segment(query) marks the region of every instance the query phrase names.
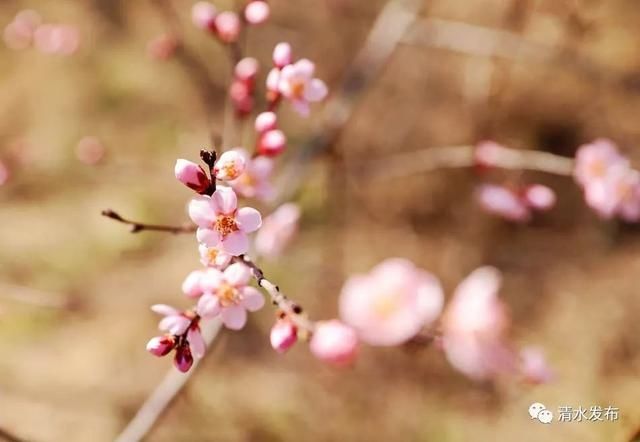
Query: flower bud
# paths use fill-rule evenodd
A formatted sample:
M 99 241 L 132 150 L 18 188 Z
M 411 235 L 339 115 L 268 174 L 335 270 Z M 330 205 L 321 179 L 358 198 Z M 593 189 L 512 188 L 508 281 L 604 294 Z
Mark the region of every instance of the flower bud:
M 268 131 L 275 129 L 277 126 L 277 115 L 273 112 L 262 112 L 256 117 L 255 124 L 255 129 L 260 135 Z
M 174 336 L 170 335 L 165 335 L 161 336 L 157 336 L 149 340 L 146 347 L 147 351 L 152 354 L 156 356 L 161 357 L 166 355 L 171 352 L 175 345 L 175 340 Z
M 274 49 L 273 56 L 273 61 L 274 65 L 280 69 L 289 64 L 291 64 L 292 58 L 292 51 L 291 47 L 289 43 L 284 42 L 276 45 Z
M 534 184 L 525 189 L 523 197 L 524 200 L 528 206 L 538 210 L 550 210 L 555 204 L 556 200 L 556 196 L 553 190 L 546 186 L 538 184 Z
M 225 43 L 232 43 L 236 41 L 239 35 L 241 23 L 237 14 L 226 10 L 215 17 L 215 27 L 220 40 Z
M 259 63 L 255 58 L 249 57 L 245 57 L 237 63 L 234 70 L 234 74 L 235 78 L 244 82 L 253 82 L 258 72 L 259 67 Z
M 188 187 L 199 193 L 203 192 L 210 186 L 210 181 L 202 167 L 192 162 L 182 159 L 177 159 L 175 167 L 175 175 L 177 179 Z
M 337 366 L 345 366 L 349 365 L 354 361 L 357 354 L 358 344 L 358 339 L 355 331 L 338 320 L 317 322 L 309 347 L 314 356 L 321 360 Z
M 270 8 L 268 4 L 264 1 L 258 0 L 253 1 L 249 2 L 244 11 L 244 15 L 247 22 L 253 25 L 257 25 L 266 22 L 270 15 Z
M 243 156 L 239 152 L 231 150 L 231 151 L 224 152 L 216 163 L 213 170 L 216 177 L 221 180 L 233 180 L 239 177 L 244 172 L 246 164 Z
M 179 346 L 176 350 L 176 354 L 174 360 L 174 364 L 177 369 L 183 373 L 188 371 L 192 366 L 194 361 L 189 344 L 185 342 L 185 344 Z
M 203 30 L 209 30 L 211 31 L 215 29 L 215 20 L 217 13 L 216 7 L 212 4 L 206 1 L 200 1 L 193 5 L 192 10 L 192 20 L 195 26 Z
M 297 339 L 297 328 L 287 320 L 280 319 L 276 322 L 272 328 L 270 334 L 270 342 L 273 349 L 279 353 L 284 353 L 296 343 Z
M 280 154 L 284 149 L 286 145 L 286 137 L 281 130 L 269 130 L 263 134 L 260 138 L 258 145 L 258 152 L 263 155 L 274 156 Z

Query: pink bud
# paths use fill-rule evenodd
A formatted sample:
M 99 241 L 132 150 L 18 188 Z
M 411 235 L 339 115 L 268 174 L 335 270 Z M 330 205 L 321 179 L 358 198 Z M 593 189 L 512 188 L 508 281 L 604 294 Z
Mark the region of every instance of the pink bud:
M 192 162 L 182 159 L 177 159 L 175 167 L 175 175 L 177 179 L 188 187 L 199 193 L 203 192 L 210 186 L 210 181 L 202 167 Z
M 219 39 L 225 43 L 231 43 L 236 41 L 239 35 L 241 23 L 237 14 L 226 10 L 215 17 L 215 25 Z
M 277 126 L 277 115 L 273 112 L 264 112 L 259 114 L 256 118 L 255 123 L 255 129 L 260 135 L 268 131 L 275 129 Z
M 354 361 L 357 354 L 358 344 L 357 336 L 354 330 L 337 320 L 317 322 L 310 344 L 310 350 L 317 358 L 337 366 L 345 366 L 349 365 Z
M 188 371 L 192 366 L 194 362 L 190 347 L 188 343 L 182 345 L 177 348 L 176 353 L 174 360 L 174 364 L 177 369 L 183 373 Z
M 244 15 L 247 22 L 254 25 L 262 24 L 269 18 L 270 14 L 270 8 L 268 4 L 264 1 L 255 0 L 257 1 L 251 1 L 246 7 L 244 11 Z
M 280 154 L 284 149 L 286 145 L 286 137 L 281 130 L 269 130 L 263 134 L 260 138 L 258 146 L 258 152 L 263 155 L 274 156 Z
M 212 4 L 208 2 L 204 1 L 200 1 L 193 5 L 192 10 L 192 20 L 196 27 L 205 30 L 215 30 L 215 20 L 217 12 L 216 7 Z
M 252 82 L 255 78 L 258 72 L 259 66 L 258 61 L 254 58 L 250 57 L 246 57 L 239 61 L 236 66 L 234 72 L 236 79 L 246 82 Z
M 284 353 L 296 343 L 297 339 L 297 328 L 287 320 L 278 320 L 271 329 L 270 338 L 271 346 L 279 353 Z
M 474 152 L 474 156 L 476 164 L 482 167 L 492 167 L 497 164 L 504 153 L 507 149 L 503 146 L 493 141 L 482 141 L 476 145 Z
M 556 204 L 556 196 L 553 190 L 545 185 L 535 184 L 528 187 L 525 191 L 523 197 L 528 206 L 538 210 L 549 210 Z
M 150 58 L 161 61 L 169 59 L 174 54 L 178 47 L 179 43 L 176 37 L 170 34 L 161 34 L 152 39 L 147 46 L 147 53 Z
M 284 42 L 276 45 L 274 49 L 273 55 L 273 59 L 274 65 L 280 69 L 289 64 L 291 64 L 292 58 L 292 51 L 291 47 L 289 43 Z
M 147 351 L 156 356 L 161 357 L 167 355 L 174 348 L 175 344 L 175 338 L 170 335 L 164 335 L 155 337 L 149 340 L 146 347 Z
M 76 147 L 76 158 L 83 163 L 89 165 L 96 165 L 102 160 L 105 154 L 105 148 L 101 141 L 96 136 L 84 136 L 78 143 Z
M 239 177 L 244 171 L 246 166 L 245 159 L 239 152 L 232 150 L 223 153 L 214 166 L 214 173 L 216 177 L 221 180 L 233 180 Z

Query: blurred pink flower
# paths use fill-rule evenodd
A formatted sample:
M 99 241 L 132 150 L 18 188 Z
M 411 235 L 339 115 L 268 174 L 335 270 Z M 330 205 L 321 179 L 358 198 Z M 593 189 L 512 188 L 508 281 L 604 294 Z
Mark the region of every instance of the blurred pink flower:
M 279 353 L 284 353 L 297 342 L 297 329 L 288 319 L 278 319 L 272 328 L 270 334 L 270 342 L 273 349 Z
M 279 69 L 281 69 L 285 66 L 291 64 L 292 60 L 292 49 L 290 44 L 285 42 L 277 44 L 274 49 L 272 58 L 275 66 Z
M 245 157 L 240 152 L 233 150 L 231 150 L 223 153 L 215 164 L 213 172 L 217 179 L 222 180 L 235 180 L 244 172 L 246 165 Z
M 326 96 L 328 92 L 326 84 L 320 79 L 314 78 L 315 68 L 315 64 L 306 59 L 301 59 L 295 63 L 283 67 L 280 73 L 278 83 L 278 90 L 285 98 L 289 99 L 296 110 L 303 116 L 307 116 L 310 112 L 309 103 L 323 100 Z
M 88 165 L 96 165 L 104 158 L 106 151 L 103 143 L 95 136 L 85 136 L 77 144 L 75 153 L 79 161 Z
M 225 43 L 231 43 L 237 41 L 240 32 L 241 24 L 240 19 L 235 12 L 225 11 L 216 15 L 214 21 L 217 34 L 220 40 Z
M 36 11 L 30 10 L 21 10 L 15 17 L 5 28 L 3 35 L 5 43 L 10 49 L 17 50 L 25 49 L 32 45 L 33 38 L 33 34 L 42 21 L 40 16 Z
M 606 219 L 610 219 L 617 216 L 628 222 L 634 222 L 640 220 L 640 177 L 637 171 L 623 165 L 616 165 L 611 168 L 603 179 L 597 180 L 590 183 L 584 188 L 585 200 L 589 206 L 593 209 L 602 217 Z
M 247 285 L 251 277 L 250 269 L 242 263 L 235 263 L 226 268 L 223 272 L 216 269 L 209 269 L 200 282 L 205 294 L 199 299 L 196 312 L 204 318 L 210 318 L 220 315 L 222 321 L 227 328 L 238 330 L 244 327 L 247 319 L 247 310 L 253 312 L 262 308 L 264 304 L 264 297 L 258 290 Z
M 555 374 L 548 364 L 542 350 L 536 347 L 526 347 L 520 350 L 520 372 L 526 381 L 535 384 L 547 383 L 551 381 L 555 378 Z
M 629 165 L 628 160 L 620 154 L 617 147 L 611 140 L 605 139 L 597 139 L 591 143 L 583 145 L 577 149 L 575 160 L 574 177 L 579 184 L 586 187 L 595 182 L 606 179 L 610 172 L 621 166 L 626 169 Z
M 209 247 L 203 244 L 200 244 L 199 247 L 200 260 L 203 265 L 209 267 L 223 268 L 227 266 L 232 259 L 232 255 L 216 247 Z
M 300 208 L 295 203 L 285 203 L 279 207 L 271 214 L 264 219 L 261 228 L 258 232 L 255 239 L 255 244 L 256 252 L 263 257 L 272 258 L 279 256 L 292 240 L 298 230 L 298 224 L 301 213 Z
M 349 278 L 343 287 L 339 302 L 340 316 L 345 323 L 355 329 L 361 339 L 370 345 L 387 346 L 399 345 L 409 340 L 438 318 L 442 310 L 444 298 L 440 284 L 433 275 L 417 268 L 410 261 L 400 258 L 390 258 L 375 266 L 367 275 L 355 275 Z
M 507 220 L 515 222 L 526 222 L 530 220 L 531 215 L 528 205 L 516 193 L 502 186 L 488 184 L 484 184 L 479 187 L 476 195 L 477 201 L 484 210 L 488 212 L 499 216 Z
M 501 281 L 500 271 L 492 267 L 481 267 L 470 274 L 457 288 L 452 299 L 443 316 L 443 334 L 442 343 L 447 359 L 458 370 L 474 380 L 487 380 L 501 373 L 513 371 L 515 366 L 515 356 L 504 339 L 504 334 L 510 322 L 505 306 L 497 297 Z
M 200 165 L 184 159 L 178 159 L 175 164 L 174 171 L 176 178 L 183 184 L 196 192 L 201 193 L 208 189 L 211 183 L 209 178 L 204 170 Z
M 247 234 L 256 231 L 260 226 L 262 221 L 260 213 L 255 209 L 249 207 L 237 208 L 237 196 L 230 187 L 219 186 L 211 197 L 204 195 L 192 199 L 189 205 L 189 214 L 193 222 L 198 225 L 197 238 L 199 242 L 209 247 L 216 247 L 232 255 L 236 256 L 248 252 L 249 242 Z
M 544 211 L 552 208 L 556 202 L 556 196 L 554 191 L 549 187 L 539 184 L 535 184 L 528 186 L 524 189 L 522 198 L 525 204 L 532 209 Z
M 337 320 L 333 320 L 317 322 L 309 344 L 310 350 L 314 356 L 321 360 L 337 366 L 346 366 L 350 365 L 354 362 L 357 355 L 358 345 L 358 338 L 356 332 L 350 327 Z
M 48 24 L 40 25 L 35 31 L 34 36 L 34 43 L 36 48 L 44 53 L 66 55 L 72 55 L 78 50 L 80 43 L 80 35 L 78 29 L 72 25 Z
M 229 185 L 242 196 L 248 198 L 256 198 L 264 201 L 270 199 L 273 195 L 273 187 L 270 181 L 274 165 L 271 159 L 262 156 L 251 158 L 248 152 L 243 149 L 237 149 L 235 150 L 244 156 L 246 165 L 244 173 L 235 180 L 229 182 Z
M 247 82 L 253 82 L 259 70 L 259 62 L 255 58 L 249 57 L 245 57 L 237 63 L 234 69 L 234 76 L 239 80 Z
M 258 134 L 262 134 L 266 132 L 277 128 L 277 115 L 273 112 L 262 112 L 256 117 L 255 124 L 255 129 Z
M 251 0 L 246 6 L 244 10 L 244 16 L 247 22 L 251 24 L 256 25 L 261 24 L 267 21 L 270 15 L 270 8 L 268 4 L 264 1 L 258 0 Z
M 167 33 L 163 33 L 153 38 L 147 45 L 147 53 L 151 59 L 162 61 L 169 59 L 174 55 L 179 45 L 178 39 L 174 35 Z
M 283 152 L 286 146 L 286 137 L 282 131 L 277 129 L 269 130 L 259 136 L 258 141 L 258 151 L 261 155 L 274 156 L 278 155 Z
M 209 2 L 205 1 L 199 1 L 193 5 L 192 10 L 192 20 L 196 27 L 203 30 L 214 31 L 215 29 L 215 19 L 217 14 L 217 10 L 215 6 Z

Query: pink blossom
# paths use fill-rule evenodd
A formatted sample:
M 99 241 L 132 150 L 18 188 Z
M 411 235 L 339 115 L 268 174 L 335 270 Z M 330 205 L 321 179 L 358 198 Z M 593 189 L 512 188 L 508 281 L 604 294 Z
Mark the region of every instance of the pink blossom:
M 3 34 L 5 42 L 10 49 L 18 50 L 25 49 L 31 45 L 33 38 L 33 34 L 42 21 L 40 16 L 36 11 L 30 10 L 21 10 L 15 17 L 12 22 L 7 25 Z
M 281 130 L 274 129 L 266 132 L 259 137 L 258 144 L 258 152 L 262 155 L 275 156 L 281 153 L 285 149 L 286 145 L 286 137 Z
M 209 267 L 223 268 L 227 266 L 232 259 L 232 255 L 216 247 L 209 247 L 204 244 L 200 244 L 199 247 L 200 260 L 203 265 Z
M 231 150 L 223 153 L 215 164 L 214 169 L 214 174 L 218 180 L 232 180 L 236 179 L 244 172 L 246 164 L 245 157 L 238 152 L 233 150 Z
M 76 158 L 83 163 L 89 165 L 97 165 L 104 157 L 106 150 L 102 142 L 96 136 L 84 136 L 78 143 L 76 147 Z
M 264 1 L 259 0 L 255 0 L 249 2 L 245 8 L 244 13 L 245 18 L 248 23 L 255 25 L 261 24 L 267 21 L 270 15 L 270 8 L 268 4 Z
M 234 76 L 239 80 L 246 82 L 253 82 L 257 74 L 259 69 L 259 65 L 258 61 L 254 58 L 250 57 L 245 57 L 237 63 L 234 69 Z
M 258 134 L 262 134 L 266 132 L 277 128 L 277 115 L 273 112 L 262 112 L 256 117 L 255 124 L 255 129 Z
M 203 168 L 197 164 L 184 159 L 178 159 L 175 165 L 174 172 L 177 179 L 182 183 L 196 192 L 201 193 L 208 189 L 211 183 Z
M 535 384 L 541 384 L 550 382 L 555 378 L 555 374 L 549 366 L 541 349 L 536 347 L 525 347 L 520 352 L 520 371 L 526 381 Z
M 182 336 L 186 334 L 186 342 L 190 345 L 189 356 L 192 354 L 197 358 L 201 358 L 205 352 L 205 343 L 200 331 L 199 324 L 199 319 L 193 311 L 181 311 L 164 304 L 156 304 L 151 307 L 152 311 L 164 316 L 158 326 L 160 330 L 164 331 L 173 336 Z M 151 347 L 157 353 L 161 353 L 163 349 L 161 343 L 153 339 L 148 343 L 147 348 Z M 176 350 L 179 351 L 180 347 Z
M 270 342 L 273 349 L 279 353 L 284 353 L 297 342 L 297 329 L 291 322 L 286 319 L 279 319 L 272 328 L 270 334 Z
M 182 292 L 188 297 L 192 298 L 196 298 L 202 295 L 203 291 L 201 285 L 201 280 L 205 273 L 205 270 L 197 270 L 193 271 L 187 276 L 182 284 Z
M 574 176 L 577 182 L 586 187 L 595 182 L 606 179 L 607 175 L 612 171 L 621 166 L 624 168 L 628 167 L 628 160 L 621 155 L 617 147 L 611 140 L 605 139 L 598 139 L 590 143 L 579 147 L 576 153 Z
M 171 352 L 174 348 L 176 344 L 176 339 L 174 336 L 166 334 L 167 335 L 158 336 L 150 339 L 148 342 L 146 347 L 147 351 L 156 356 L 161 357 L 166 355 Z
M 252 95 L 252 86 L 247 82 L 236 79 L 234 79 L 229 90 L 229 94 L 236 113 L 240 118 L 248 115 L 252 112 L 254 105 L 254 99 Z
M 232 255 L 236 256 L 245 253 L 249 247 L 249 242 L 247 234 L 256 231 L 260 226 L 262 221 L 260 213 L 255 209 L 249 207 L 237 208 L 237 195 L 230 187 L 219 186 L 211 197 L 204 195 L 192 199 L 189 205 L 189 214 L 194 223 L 198 225 L 197 237 L 199 242 L 210 247 L 216 247 Z
M 275 66 L 279 69 L 281 69 L 285 66 L 291 64 L 292 60 L 292 49 L 290 44 L 285 42 L 277 44 L 274 49 L 272 58 Z
M 34 43 L 36 48 L 44 53 L 66 55 L 71 55 L 75 53 L 79 47 L 80 41 L 80 34 L 76 27 L 69 25 L 63 25 L 45 24 L 38 27 L 34 33 Z
M 152 59 L 162 61 L 169 59 L 174 55 L 179 45 L 177 38 L 173 34 L 164 33 L 153 38 L 147 45 L 147 54 Z
M 534 184 L 524 189 L 523 200 L 528 207 L 538 210 L 549 210 L 556 204 L 556 196 L 554 191 L 550 188 L 546 186 L 538 184 Z
M 295 203 L 285 203 L 279 207 L 271 214 L 264 219 L 261 229 L 258 232 L 255 239 L 255 245 L 257 253 L 264 257 L 274 258 L 280 255 L 286 247 L 292 240 L 298 230 L 298 224 L 301 213 L 300 209 Z
M 515 356 L 504 340 L 504 333 L 508 327 L 509 319 L 504 305 L 499 299 L 497 295 L 501 281 L 501 276 L 498 270 L 492 267 L 481 267 L 470 274 L 458 287 L 443 317 L 443 348 L 450 363 L 458 370 L 474 380 L 484 380 L 494 377 L 500 373 L 513 371 L 515 364 Z
M 484 184 L 478 189 L 476 197 L 481 207 L 488 212 L 497 215 L 510 221 L 519 222 L 524 222 L 529 221 L 531 214 L 528 206 L 516 193 L 504 187 L 490 184 Z
M 279 90 L 280 74 L 281 72 L 279 68 L 272 68 L 269 72 L 266 79 L 266 85 L 267 91 L 271 94 L 270 101 L 273 101 L 280 94 Z
M 220 40 L 225 43 L 231 43 L 236 41 L 240 32 L 241 22 L 236 12 L 226 11 L 219 14 L 215 17 L 215 27 Z
M 242 196 L 248 198 L 257 198 L 261 200 L 269 200 L 273 195 L 273 187 L 270 181 L 274 166 L 273 161 L 269 158 L 262 156 L 251 158 L 248 152 L 242 149 L 235 150 L 244 156 L 246 165 L 244 173 L 235 180 L 229 182 L 233 189 Z
M 201 282 L 205 294 L 199 299 L 196 311 L 202 318 L 211 318 L 219 315 L 227 328 L 238 330 L 243 328 L 247 319 L 247 310 L 253 312 L 262 308 L 264 304 L 264 298 L 260 292 L 253 287 L 247 286 L 251 277 L 250 269 L 242 263 L 230 264 L 223 272 L 216 269 L 209 269 Z
M 623 165 L 618 165 L 612 167 L 608 173 L 603 179 L 591 182 L 584 189 L 586 202 L 592 208 L 603 218 L 608 219 L 617 216 L 628 222 L 634 222 L 640 220 L 640 177 L 637 171 Z
M 321 360 L 337 366 L 346 366 L 350 365 L 354 362 L 357 355 L 358 345 L 358 338 L 356 332 L 350 327 L 335 319 L 327 321 L 321 321 L 317 323 L 309 344 L 310 350 L 314 356 Z
M 340 316 L 345 323 L 355 329 L 361 339 L 370 345 L 391 346 L 406 342 L 420 332 L 423 328 L 435 321 L 442 311 L 444 296 L 438 280 L 431 274 L 415 267 L 410 261 L 399 258 L 392 258 L 384 261 L 372 269 L 370 273 L 363 275 L 356 275 L 349 278 L 343 287 L 339 302 Z
M 326 96 L 328 92 L 326 84 L 320 79 L 314 78 L 315 68 L 315 64 L 306 59 L 302 59 L 293 64 L 283 67 L 279 75 L 278 90 L 285 98 L 289 99 L 294 107 L 301 115 L 306 116 L 309 114 L 309 103 L 323 100 Z
M 206 1 L 199 1 L 193 5 L 192 10 L 192 20 L 196 27 L 203 30 L 207 30 L 211 31 L 215 30 L 215 20 L 217 13 L 216 7 L 212 4 Z

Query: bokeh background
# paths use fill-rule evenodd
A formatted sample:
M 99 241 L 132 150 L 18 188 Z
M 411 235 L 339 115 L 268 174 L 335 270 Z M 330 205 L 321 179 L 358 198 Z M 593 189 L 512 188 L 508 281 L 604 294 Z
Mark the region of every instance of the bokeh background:
M 354 102 L 350 118 L 330 148 L 300 162 L 298 150 L 324 126 L 320 111 L 306 121 L 285 106 L 280 116 L 291 143 L 279 166 L 294 165 L 305 178 L 293 197 L 304 208 L 300 235 L 280 260 L 264 263 L 265 271 L 315 318 L 335 317 L 339 289 L 350 272 L 364 272 L 384 258 L 403 255 L 439 276 L 449 295 L 463 277 L 479 265 L 492 264 L 505 273 L 502 295 L 513 314 L 512 340 L 518 344 L 542 346 L 558 377 L 554 383 L 535 387 L 516 383 L 476 384 L 454 371 L 434 347 L 365 349 L 353 370 L 332 370 L 313 359 L 302 344 L 283 357 L 270 350 L 267 336 L 275 314 L 268 306 L 252 318 L 243 332 L 223 332 L 202 367 L 148 437 L 149 441 L 630 441 L 640 424 L 640 244 L 637 227 L 601 221 L 586 208 L 572 179 L 533 173 L 500 173 L 479 177 L 469 169 L 441 171 L 387 179 L 350 174 L 351 167 L 396 153 L 493 139 L 514 148 L 543 150 L 570 157 L 581 143 L 603 135 L 616 141 L 636 165 L 640 159 L 640 8 L 635 0 L 447 0 L 433 0 L 420 5 L 418 21 Z M 224 49 L 189 23 L 191 1 L 173 0 L 179 22 L 168 23 L 155 2 L 117 0 L 3 1 L 0 5 L 0 24 L 7 25 L 22 8 L 36 9 L 47 22 L 72 24 L 80 29 L 81 47 L 70 57 L 0 47 L 0 159 L 11 173 L 0 192 L 0 427 L 31 441 L 112 441 L 170 367 L 170 359 L 156 360 L 143 349 L 158 319 L 147 308 L 158 301 L 188 307 L 179 290 L 183 277 L 199 265 L 194 238 L 156 233 L 129 234 L 125 227 L 99 216 L 101 209 L 112 208 L 131 218 L 169 224 L 184 223 L 188 191 L 173 178 L 173 163 L 178 156 L 196 160 L 199 149 L 209 144 L 210 131 L 221 131 L 228 63 Z M 249 32 L 245 51 L 267 64 L 275 42 L 290 40 L 297 55 L 317 60 L 319 75 L 336 91 L 386 1 L 380 0 L 272 0 L 272 21 Z M 488 178 L 495 182 L 543 182 L 559 194 L 558 206 L 525 226 L 513 226 L 482 212 L 473 199 L 475 185 Z M 531 421 L 526 408 L 536 400 L 550 406 L 619 406 L 619 422 L 540 425 Z M 206 69 L 204 76 L 177 56 L 163 62 L 149 58 L 147 43 L 175 24 Z M 77 143 L 89 135 L 97 138 L 99 155 L 88 154 Z M 475 32 L 479 30 L 501 44 L 487 46 Z M 251 147 L 250 130 L 237 139 Z M 231 1 L 216 0 L 219 9 L 234 7 Z M 212 85 L 205 94 L 201 86 L 204 77 Z

